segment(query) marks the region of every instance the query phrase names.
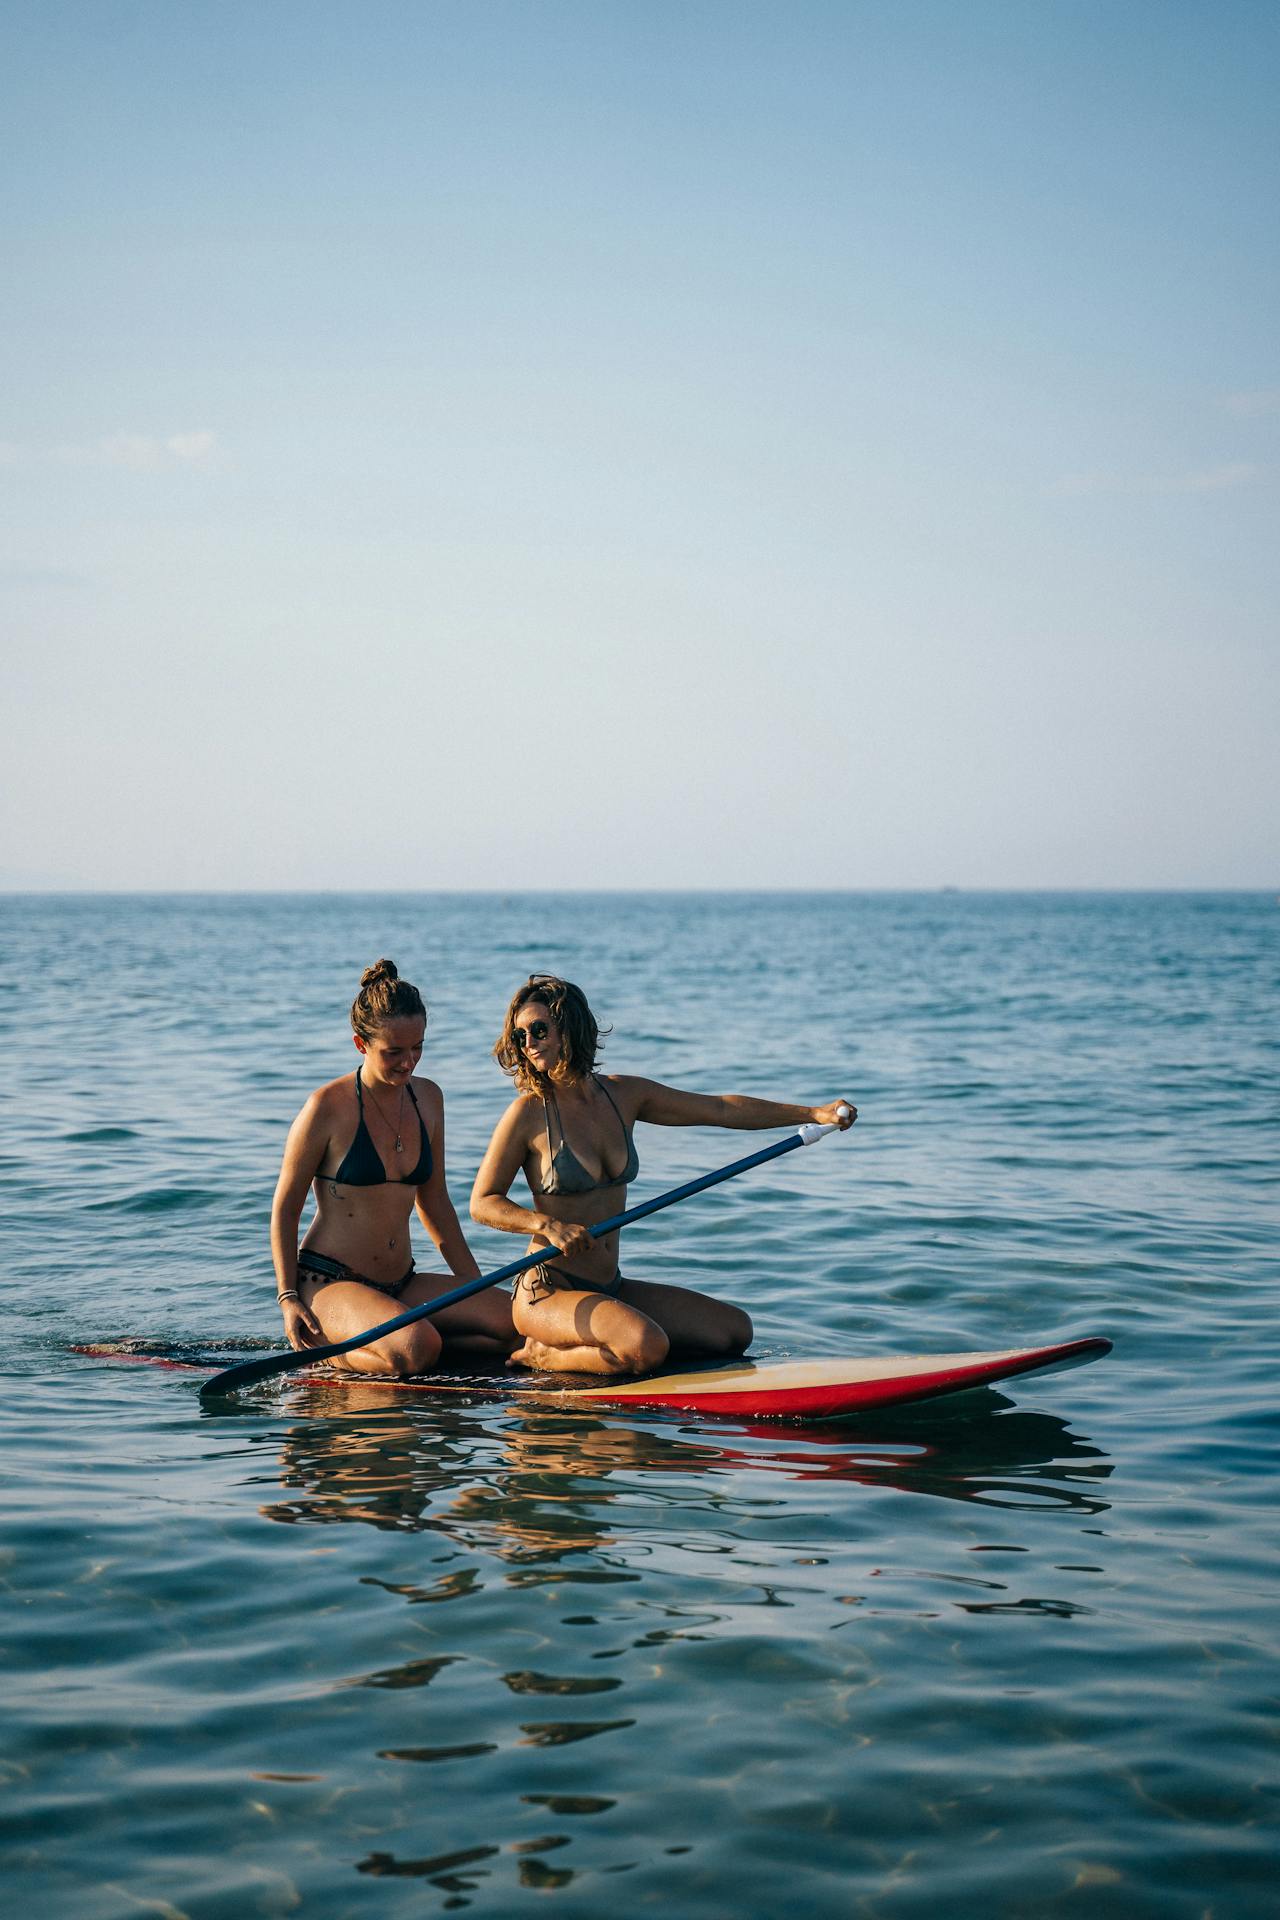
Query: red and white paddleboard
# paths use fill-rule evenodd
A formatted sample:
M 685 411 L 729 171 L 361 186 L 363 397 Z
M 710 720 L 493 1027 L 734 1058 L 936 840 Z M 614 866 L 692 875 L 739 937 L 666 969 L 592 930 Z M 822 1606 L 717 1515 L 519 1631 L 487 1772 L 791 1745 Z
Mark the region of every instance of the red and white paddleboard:
M 758 1418 L 830 1419 L 870 1409 L 906 1404 L 1005 1380 L 1023 1374 L 1084 1363 L 1110 1351 L 1110 1341 L 1092 1337 L 1039 1348 L 945 1354 L 754 1363 L 748 1360 L 681 1373 L 672 1373 L 571 1391 L 574 1404 L 592 1403 Z
M 900 1406 L 995 1383 L 1027 1374 L 1082 1364 L 1110 1352 L 1111 1341 L 1094 1336 L 1039 1347 L 977 1352 L 765 1362 L 746 1360 L 599 1384 L 568 1383 L 557 1375 L 527 1375 L 516 1370 L 480 1376 L 446 1373 L 407 1379 L 350 1374 L 327 1368 L 290 1373 L 288 1382 L 313 1386 L 378 1388 L 438 1395 L 497 1394 L 555 1404 L 661 1410 L 705 1415 L 795 1421 L 839 1419 L 870 1410 Z M 124 1340 L 75 1345 L 72 1350 L 83 1355 L 188 1371 L 212 1372 L 228 1363 L 226 1353 L 215 1359 L 159 1343 Z

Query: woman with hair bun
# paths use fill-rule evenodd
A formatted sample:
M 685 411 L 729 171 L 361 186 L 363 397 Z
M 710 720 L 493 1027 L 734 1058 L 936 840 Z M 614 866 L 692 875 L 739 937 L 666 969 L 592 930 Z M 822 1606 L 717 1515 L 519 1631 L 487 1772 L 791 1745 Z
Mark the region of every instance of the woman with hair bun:
M 399 977 L 395 963 L 383 958 L 365 972 L 350 1014 L 355 1047 L 362 1057 L 356 1071 L 314 1091 L 291 1126 L 272 1209 L 272 1252 L 286 1335 L 295 1349 L 348 1339 L 448 1290 L 454 1282 L 480 1276 L 446 1189 L 444 1166 L 444 1102 L 435 1082 L 413 1075 L 423 1050 L 427 1009 L 417 989 Z M 422 1319 L 344 1357 L 340 1364 L 359 1374 L 417 1374 L 434 1367 L 444 1345 L 505 1356 L 515 1343 L 508 1296 L 490 1289 L 444 1310 L 437 1320 Z M 446 1274 L 416 1273 L 410 1245 L 409 1219 L 414 1207 L 450 1271 Z M 317 1207 L 299 1248 L 298 1230 L 309 1186 Z
M 852 1126 L 857 1110 L 848 1100 L 811 1108 L 737 1095 L 706 1095 L 674 1089 L 648 1079 L 596 1072 L 601 1036 L 582 990 L 558 976 L 537 974 L 515 993 L 493 1054 L 519 1091 L 498 1124 L 476 1178 L 471 1200 L 472 1219 L 493 1229 L 530 1234 L 530 1248 L 564 1255 L 537 1266 L 517 1279 L 512 1306 L 515 1329 L 524 1338 L 512 1361 L 532 1368 L 611 1375 L 652 1370 L 672 1351 L 724 1357 L 743 1353 L 752 1339 L 751 1321 L 740 1309 L 683 1287 L 638 1281 L 622 1275 L 618 1262 L 619 1231 L 594 1240 L 588 1228 L 625 1210 L 627 1185 L 639 1170 L 633 1130 L 638 1120 L 664 1126 L 708 1125 L 734 1129 L 759 1129 L 811 1123 Z M 526 1208 L 508 1198 L 511 1185 L 523 1171 L 534 1203 Z

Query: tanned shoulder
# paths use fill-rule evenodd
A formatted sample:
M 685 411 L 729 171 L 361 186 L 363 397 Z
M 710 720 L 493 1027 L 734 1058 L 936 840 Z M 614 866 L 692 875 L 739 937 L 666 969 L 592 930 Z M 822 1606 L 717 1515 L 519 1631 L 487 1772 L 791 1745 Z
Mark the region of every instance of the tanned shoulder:
M 411 1084 L 420 1108 L 436 1119 L 444 1113 L 444 1096 L 439 1084 L 425 1077 L 412 1076 Z

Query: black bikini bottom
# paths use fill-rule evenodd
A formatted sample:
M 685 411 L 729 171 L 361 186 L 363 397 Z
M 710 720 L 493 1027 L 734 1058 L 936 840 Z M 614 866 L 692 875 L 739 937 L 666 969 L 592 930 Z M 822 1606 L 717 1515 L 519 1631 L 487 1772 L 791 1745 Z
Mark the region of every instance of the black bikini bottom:
M 412 1260 L 406 1273 L 397 1282 L 385 1282 L 372 1279 L 335 1260 L 304 1248 L 299 1251 L 297 1265 L 299 1276 L 308 1278 L 318 1291 L 328 1284 L 340 1281 L 354 1282 L 370 1288 L 394 1300 L 399 1300 L 416 1273 Z

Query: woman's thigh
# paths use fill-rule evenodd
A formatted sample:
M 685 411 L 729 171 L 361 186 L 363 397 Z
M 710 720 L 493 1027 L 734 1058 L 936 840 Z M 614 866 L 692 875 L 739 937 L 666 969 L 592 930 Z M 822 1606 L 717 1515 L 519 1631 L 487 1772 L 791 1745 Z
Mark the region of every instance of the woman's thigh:
M 654 1321 L 666 1334 L 673 1349 L 698 1350 L 727 1354 L 744 1352 L 751 1342 L 753 1330 L 749 1316 L 739 1308 L 688 1288 L 623 1278 L 619 1296 L 620 1302 L 630 1305 Z
M 355 1280 L 333 1281 L 317 1288 L 301 1277 L 313 1313 L 329 1342 L 337 1343 L 360 1335 L 405 1311 L 406 1298 L 397 1299 Z M 403 1328 L 341 1358 L 339 1364 L 356 1371 L 398 1370 L 421 1371 L 434 1365 L 439 1356 L 441 1336 L 428 1320 Z
M 616 1297 L 597 1292 L 559 1287 L 540 1292 L 517 1282 L 512 1302 L 512 1315 L 516 1329 L 522 1336 L 560 1346 L 599 1346 L 615 1352 L 630 1346 L 645 1332 L 649 1320 L 642 1310 Z

